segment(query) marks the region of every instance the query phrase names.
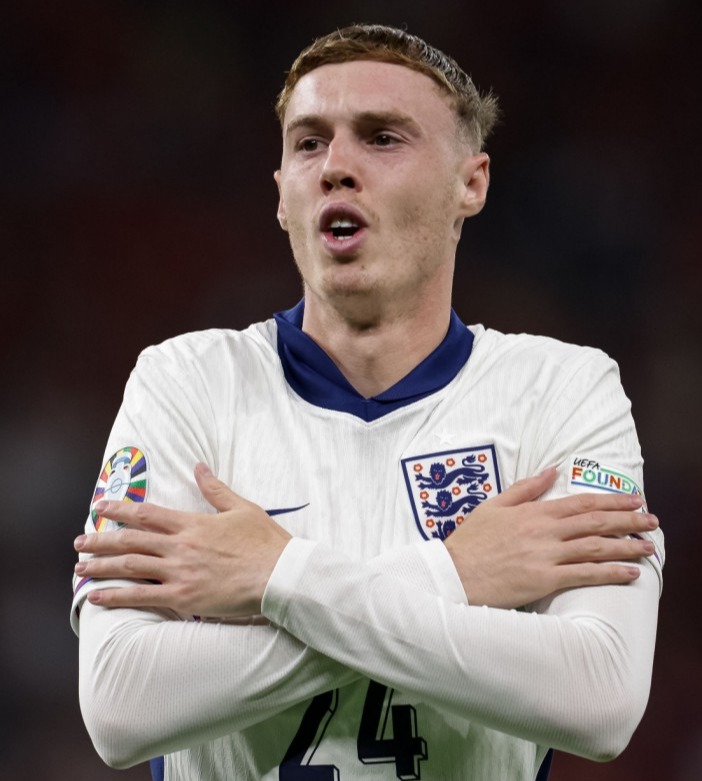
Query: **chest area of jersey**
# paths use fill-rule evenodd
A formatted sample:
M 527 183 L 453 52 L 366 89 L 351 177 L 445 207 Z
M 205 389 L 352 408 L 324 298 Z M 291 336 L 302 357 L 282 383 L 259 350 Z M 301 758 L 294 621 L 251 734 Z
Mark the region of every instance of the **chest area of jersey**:
M 470 513 L 483 502 L 500 493 L 511 482 L 518 445 L 497 426 L 465 425 L 430 416 L 409 416 L 395 425 L 362 426 L 348 418 L 281 421 L 276 425 L 237 434 L 229 468 L 234 489 L 262 506 L 293 534 L 342 546 L 351 554 L 365 559 L 392 547 L 423 539 L 444 539 L 469 519 Z

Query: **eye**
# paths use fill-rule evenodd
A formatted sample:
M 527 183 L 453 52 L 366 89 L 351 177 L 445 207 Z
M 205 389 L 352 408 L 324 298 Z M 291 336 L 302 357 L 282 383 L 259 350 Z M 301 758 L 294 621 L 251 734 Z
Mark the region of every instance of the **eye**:
M 377 146 L 390 146 L 397 143 L 398 139 L 392 135 L 385 133 L 380 132 L 374 135 L 372 139 L 372 143 Z
M 308 152 L 312 152 L 317 151 L 320 147 L 320 140 L 316 138 L 305 138 L 296 143 L 296 148 L 301 151 Z

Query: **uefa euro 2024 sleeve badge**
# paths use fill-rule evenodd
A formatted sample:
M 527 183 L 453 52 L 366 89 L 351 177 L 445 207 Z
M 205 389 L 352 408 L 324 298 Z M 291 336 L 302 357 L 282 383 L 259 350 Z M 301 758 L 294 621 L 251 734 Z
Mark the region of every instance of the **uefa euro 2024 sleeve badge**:
M 95 510 L 95 504 L 101 500 L 137 502 L 145 501 L 147 489 L 148 466 L 145 454 L 136 447 L 123 447 L 110 457 L 102 470 L 94 492 L 91 504 L 91 516 L 94 527 L 97 532 L 111 531 L 121 528 L 124 524 L 109 520 L 98 514 Z
M 500 493 L 501 487 L 494 444 L 434 453 L 402 459 L 402 467 L 416 522 L 420 532 L 427 539 L 437 538 L 443 540 L 451 534 L 481 502 Z

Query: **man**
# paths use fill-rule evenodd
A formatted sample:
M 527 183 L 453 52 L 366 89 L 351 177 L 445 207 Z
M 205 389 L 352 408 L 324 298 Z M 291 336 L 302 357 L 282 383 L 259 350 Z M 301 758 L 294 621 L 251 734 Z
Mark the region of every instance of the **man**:
M 379 26 L 353 26 L 316 41 L 293 65 L 278 105 L 283 132 L 279 215 L 304 282 L 303 303 L 243 332 L 217 331 L 189 334 L 144 351 L 127 386 L 86 527 L 91 534 L 79 537 L 73 624 L 80 633 L 81 706 L 90 733 L 102 758 L 118 768 L 151 758 L 154 777 L 172 779 L 532 779 L 546 776 L 550 747 L 606 760 L 621 752 L 644 711 L 649 689 L 663 551 L 657 519 L 644 510 L 639 445 L 614 363 L 597 351 L 524 335 L 512 336 L 462 324 L 450 307 L 455 252 L 463 221 L 481 211 L 487 193 L 489 160 L 481 148 L 495 118 L 495 100 L 482 97 L 453 61 L 408 33 Z

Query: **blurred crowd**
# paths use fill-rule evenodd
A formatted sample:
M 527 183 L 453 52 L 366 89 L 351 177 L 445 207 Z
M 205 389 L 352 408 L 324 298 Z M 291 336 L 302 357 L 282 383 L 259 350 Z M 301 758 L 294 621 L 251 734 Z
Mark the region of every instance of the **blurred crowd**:
M 500 98 L 504 117 L 487 149 L 492 159 L 492 185 L 485 212 L 467 224 L 460 247 L 454 305 L 462 319 L 507 331 L 527 331 L 600 347 L 618 360 L 642 441 L 649 508 L 662 518 L 668 554 L 652 695 L 645 719 L 623 757 L 605 766 L 557 754 L 552 781 L 695 781 L 702 776 L 702 680 L 697 673 L 702 651 L 695 558 L 702 548 L 693 500 L 700 401 L 702 314 L 702 210 L 699 78 L 698 6 L 691 0 L 495 0 L 488 4 L 467 0 L 295 3 L 164 0 L 25 0 L 0 12 L 0 171 L 0 227 L 3 279 L 0 291 L 2 494 L 4 509 L 1 570 L 2 778 L 82 781 L 120 778 L 96 757 L 81 722 L 77 702 L 77 642 L 68 625 L 74 535 L 80 532 L 125 381 L 141 348 L 186 330 L 243 326 L 296 303 L 301 290 L 284 235 L 275 221 L 276 193 L 272 175 L 279 159 L 279 128 L 271 107 L 293 57 L 314 37 L 356 20 L 403 25 L 456 58 L 482 89 L 492 88 Z M 121 773 L 123 779 L 148 779 L 143 767 Z

